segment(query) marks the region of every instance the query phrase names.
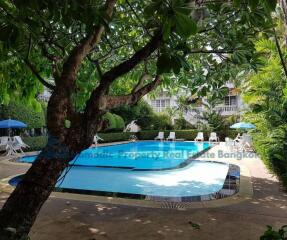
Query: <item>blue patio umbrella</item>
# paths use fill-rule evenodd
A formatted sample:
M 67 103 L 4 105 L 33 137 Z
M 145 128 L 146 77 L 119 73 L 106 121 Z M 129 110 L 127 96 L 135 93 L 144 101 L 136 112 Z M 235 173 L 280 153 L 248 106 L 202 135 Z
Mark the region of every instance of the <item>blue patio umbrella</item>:
M 230 128 L 237 129 L 254 129 L 256 128 L 255 125 L 251 124 L 252 123 L 243 122 L 239 122 L 237 123 L 236 123 L 230 126 Z
M 0 121 L 0 128 L 5 128 L 9 129 L 8 131 L 9 137 L 10 135 L 10 129 L 13 128 L 26 128 L 27 126 L 26 124 L 20 121 L 15 120 L 11 119 L 6 119 L 8 120 L 4 120 Z
M 20 121 L 15 120 L 11 119 L 6 119 L 8 120 L 4 120 L 0 121 L 0 128 L 26 128 L 27 126 L 26 124 Z

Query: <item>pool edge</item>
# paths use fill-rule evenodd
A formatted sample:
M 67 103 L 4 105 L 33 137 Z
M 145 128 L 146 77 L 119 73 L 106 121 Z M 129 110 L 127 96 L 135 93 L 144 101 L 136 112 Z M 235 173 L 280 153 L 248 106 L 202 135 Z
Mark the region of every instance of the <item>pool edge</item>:
M 120 205 L 141 207 L 156 208 L 162 208 L 183 210 L 187 209 L 202 208 L 210 208 L 226 206 L 239 203 L 251 199 L 253 195 L 253 189 L 251 181 L 251 176 L 248 168 L 240 164 L 239 163 L 240 171 L 240 184 L 239 191 L 235 194 L 231 196 L 224 198 L 211 200 L 207 201 L 193 202 L 182 202 L 178 203 L 174 202 L 166 201 L 142 200 L 114 197 L 97 196 L 93 195 L 81 194 L 57 192 L 52 192 L 49 198 L 56 198 L 68 200 L 82 201 L 95 202 L 106 204 L 116 204 Z M 6 193 L 10 194 L 15 188 L 9 184 L 10 180 L 15 177 L 22 174 L 16 174 L 18 175 L 13 175 L 1 180 L 0 181 L 0 192 Z

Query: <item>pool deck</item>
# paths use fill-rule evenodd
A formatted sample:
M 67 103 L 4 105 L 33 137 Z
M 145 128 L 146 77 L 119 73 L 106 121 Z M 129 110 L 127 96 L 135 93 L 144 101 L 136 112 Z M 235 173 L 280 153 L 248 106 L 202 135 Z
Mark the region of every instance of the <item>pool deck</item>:
M 143 207 L 142 201 L 133 200 L 133 203 L 126 199 L 120 199 L 64 193 L 53 193 L 44 205 L 30 234 L 32 240 L 61 239 L 65 240 L 76 239 L 98 240 L 107 239 L 119 240 L 150 239 L 181 239 L 185 240 L 196 239 L 227 239 L 251 240 L 259 239 L 260 234 L 265 230 L 265 225 L 272 225 L 277 228 L 287 223 L 287 193 L 282 192 L 277 179 L 270 174 L 260 159 L 254 155 L 244 156 L 241 160 L 237 159 L 225 145 L 222 143 L 212 148 L 203 155 L 196 159 L 200 160 L 221 161 L 239 165 L 241 169 L 241 176 L 240 191 L 237 195 L 228 198 L 191 204 L 189 207 L 183 207 L 178 210 L 170 208 L 165 208 L 161 205 Z M 5 158 L 0 158 L 0 179 L 4 179 L 0 187 L 0 206 L 4 203 L 12 188 L 5 183 L 10 176 L 24 173 L 30 166 L 24 163 L 11 163 Z M 193 223 L 199 224 L 200 230 L 192 227 Z

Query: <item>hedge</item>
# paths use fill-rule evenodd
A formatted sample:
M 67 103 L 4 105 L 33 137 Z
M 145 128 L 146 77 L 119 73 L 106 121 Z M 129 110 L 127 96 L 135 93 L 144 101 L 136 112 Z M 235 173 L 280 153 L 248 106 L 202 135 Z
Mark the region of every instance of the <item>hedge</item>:
M 104 140 L 99 142 L 101 143 L 115 142 L 120 141 L 125 141 L 129 140 L 130 136 L 134 135 L 134 133 L 128 132 L 120 132 L 116 133 L 98 133 L 98 136 L 102 138 Z
M 151 140 L 155 138 L 158 134 L 159 131 L 163 131 L 164 133 L 165 138 L 167 138 L 170 132 L 175 132 L 176 138 L 179 139 L 183 139 L 191 141 L 193 141 L 197 135 L 197 133 L 200 131 L 193 129 L 191 130 L 156 130 L 142 131 L 137 133 L 137 136 L 139 140 Z M 234 130 L 226 130 L 228 131 L 223 131 L 217 132 L 218 135 L 221 141 L 224 141 L 225 137 L 235 138 L 237 134 L 238 133 Z M 206 141 L 208 140 L 210 133 L 209 131 L 204 131 L 204 137 Z
M 99 142 L 101 143 L 116 142 L 121 141 L 125 141 L 129 140 L 132 135 L 136 135 L 139 140 L 152 140 L 159 134 L 157 133 L 161 130 L 151 130 L 149 131 L 143 131 L 136 133 L 127 132 L 107 133 L 99 133 L 98 135 L 104 140 Z M 46 145 L 47 141 L 47 137 L 45 136 L 38 136 L 36 137 L 23 137 L 23 141 L 30 146 L 30 148 L 25 150 L 30 151 L 36 151 L 40 150 Z M 193 140 L 196 136 L 198 131 L 196 130 L 178 130 L 174 131 L 176 134 L 176 138 L 181 138 L 187 140 Z M 237 132 L 233 130 L 229 130 L 228 132 L 218 132 L 218 136 L 219 136 L 221 141 L 223 141 L 226 136 L 233 138 L 236 136 Z M 204 132 L 204 136 L 206 141 L 208 140 L 209 132 Z M 165 137 L 168 137 L 170 131 L 165 130 L 167 131 L 163 131 Z
M 47 141 L 48 137 L 46 136 L 39 136 L 35 137 L 24 137 L 22 138 L 25 143 L 31 147 L 29 148 L 24 149 L 27 151 L 38 151 L 45 147 L 45 146 L 47 143 Z
M 122 117 L 116 114 L 113 114 L 109 112 L 108 111 L 105 115 L 104 113 L 103 119 L 107 121 L 108 122 L 108 126 L 106 130 L 103 132 L 116 132 L 123 131 L 125 125 L 124 121 Z

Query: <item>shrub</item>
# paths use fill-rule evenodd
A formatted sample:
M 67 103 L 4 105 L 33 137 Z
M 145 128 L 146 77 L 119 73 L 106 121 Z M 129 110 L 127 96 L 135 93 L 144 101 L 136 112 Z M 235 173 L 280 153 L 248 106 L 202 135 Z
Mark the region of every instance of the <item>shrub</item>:
M 152 129 L 161 129 L 168 130 L 173 129 L 172 123 L 171 122 L 171 118 L 168 114 L 164 113 L 157 113 L 159 114 L 154 114 L 154 116 L 152 118 L 152 123 L 151 121 L 152 127 Z
M 191 129 L 195 127 L 194 126 L 183 118 L 180 118 L 175 120 L 174 129 L 179 130 Z
M 97 134 L 104 140 L 99 142 L 102 143 L 106 143 L 111 142 L 124 141 L 129 140 L 130 136 L 134 135 L 134 133 L 128 132 L 120 132 L 116 133 L 101 133 Z
M 209 128 L 213 131 L 218 131 L 222 130 L 227 127 L 226 126 L 224 117 L 219 114 L 218 112 L 214 111 L 203 112 L 203 120 L 205 120 L 208 124 Z
M 104 130 L 104 132 L 108 132 L 123 131 L 123 130 L 125 126 L 124 121 L 121 116 L 107 112 L 102 118 L 108 122 L 108 126 L 107 129 Z
M 128 105 L 122 106 L 111 111 L 114 113 L 122 117 L 125 123 L 127 124 L 129 123 L 133 120 L 139 120 L 145 116 L 148 116 L 153 114 L 153 111 L 149 104 L 144 101 L 141 101 L 136 104 L 132 106 L 126 106 Z
M 23 141 L 28 145 L 31 147 L 26 149 L 24 150 L 26 151 L 38 151 L 45 147 L 47 143 L 48 137 L 46 136 L 38 136 L 36 137 L 23 137 Z
M 114 116 L 116 123 L 116 130 L 119 131 L 123 131 L 123 130 L 125 127 L 125 123 L 122 117 L 118 115 L 114 114 Z
M 151 140 L 155 138 L 158 134 L 159 130 L 150 130 L 148 131 L 141 131 L 137 133 L 137 136 L 139 140 Z
M 282 226 L 278 231 L 274 230 L 272 227 L 272 226 L 267 225 L 267 229 L 264 233 L 260 238 L 260 240 L 286 240 L 287 238 L 287 225 Z
M 143 116 L 139 119 L 138 119 L 136 123 L 140 126 L 142 130 L 146 130 L 161 129 L 166 130 L 174 128 L 172 126 L 171 119 L 169 115 L 165 113 L 151 113 L 153 114 Z
M 33 107 L 25 105 L 26 104 L 15 102 L 10 102 L 7 106 L 5 105 L 1 106 L 0 117 L 0 118 L 4 119 L 8 119 L 9 118 L 21 121 L 27 124 L 28 128 L 28 129 L 45 127 L 44 126 L 46 125 L 45 118 L 45 113 L 41 105 Z

